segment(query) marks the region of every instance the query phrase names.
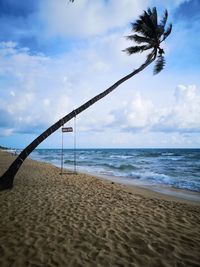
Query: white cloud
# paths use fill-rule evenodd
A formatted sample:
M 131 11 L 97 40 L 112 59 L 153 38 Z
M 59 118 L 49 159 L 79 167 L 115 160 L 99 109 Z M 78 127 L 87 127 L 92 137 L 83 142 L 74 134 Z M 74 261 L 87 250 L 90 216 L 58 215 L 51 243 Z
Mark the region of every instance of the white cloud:
M 166 115 L 163 119 L 162 117 L 161 126 L 162 128 L 162 126 L 170 131 L 174 131 L 174 130 L 182 132 L 186 132 L 195 131 L 199 132 L 200 130 L 200 92 L 196 87 L 195 85 L 186 86 L 180 85 L 176 88 L 175 97 L 176 99 L 175 106 L 171 108 L 171 113 L 170 111 L 167 117 Z
M 120 78 L 127 74 L 140 65 L 144 57 L 140 55 L 130 57 L 120 51 L 130 45 L 124 37 L 131 31 L 127 28 L 108 34 L 104 34 L 110 26 L 102 31 L 102 35 L 94 37 L 85 41 L 84 47 L 76 46 L 68 53 L 52 57 L 41 55 L 32 55 L 28 49 L 19 47 L 14 43 L 0 43 L 0 73 L 3 80 L 0 89 L 0 108 L 5 111 L 6 116 L 13 118 L 12 127 L 8 124 L 4 129 L 4 135 L 19 132 L 40 132 L 69 112 L 102 91 Z M 174 137 L 158 140 L 163 146 L 169 142 L 178 145 L 178 141 L 188 143 L 186 136 L 180 137 L 178 133 L 198 132 L 200 128 L 200 103 L 199 90 L 194 86 L 178 86 L 174 95 L 173 103 L 166 102 L 166 93 L 163 89 L 169 83 L 164 74 L 152 78 L 152 71 L 149 67 L 145 72 L 136 76 L 103 100 L 96 104 L 77 118 L 77 129 L 84 135 L 80 141 L 85 147 L 93 141 L 93 146 L 111 146 L 135 144 L 142 146 L 144 139 L 148 139 L 148 144 L 154 147 L 158 139 L 152 133 L 159 135 L 170 132 Z M 162 91 L 162 100 L 158 99 L 158 90 Z M 136 135 L 140 132 L 141 139 Z M 145 94 L 147 88 L 150 93 Z M 132 91 L 139 92 L 133 95 Z M 92 34 L 90 31 L 84 34 Z
M 64 0 L 46 0 L 41 2 L 40 11 L 40 17 L 46 27 L 46 29 L 50 35 L 54 35 L 64 37 L 75 36 L 79 38 L 94 35 L 99 35 L 109 31 L 114 28 L 120 27 L 124 27 L 128 23 L 133 20 L 146 6 L 149 2 L 149 0 L 134 0 L 136 1 L 128 0 L 114 0 L 106 1 L 100 0 L 96 1 L 82 0 L 76 1 L 72 4 L 68 3 Z
M 7 49 L 8 44 L 4 43 L 0 52 L 0 71 L 3 77 L 9 77 L 0 91 L 4 93 L 4 98 L 1 98 L 0 105 L 13 119 L 13 126 L 16 132 L 22 132 L 31 133 L 43 130 L 75 108 L 82 104 L 93 96 L 99 93 L 118 79 L 122 77 L 121 68 L 125 67 L 133 60 L 121 51 L 123 43 L 119 43 L 120 34 L 113 34 L 102 38 L 97 37 L 90 42 L 87 49 L 83 49 L 77 48 L 69 54 L 64 54 L 59 57 L 51 58 L 41 55 L 31 55 L 28 49 L 19 49 L 16 44 L 12 44 L 12 55 Z M 120 105 L 120 100 L 113 96 L 113 92 L 112 96 L 94 106 L 83 114 L 78 117 L 79 125 L 79 129 L 85 131 L 101 131 L 114 121 L 113 114 L 109 114 L 110 109 Z M 134 59 L 134 65 L 140 64 L 137 55 Z
M 78 0 L 73 3 L 63 0 L 44 0 L 38 2 L 39 6 L 28 22 L 32 27 L 18 36 L 36 50 L 41 48 L 43 52 L 54 53 L 53 57 L 34 53 L 27 47 L 20 48 L 18 43 L 10 42 L 0 42 L 0 119 L 1 135 L 19 138 L 16 132 L 39 133 L 66 114 L 105 89 L 140 65 L 144 60 L 144 56 L 140 54 L 129 57 L 122 50 L 131 44 L 123 37 L 130 34 L 131 28 L 129 23 L 135 20 L 147 6 L 157 6 L 159 13 L 165 8 L 169 10 L 169 15 L 173 15 L 174 9 L 187 0 L 168 0 L 164 1 L 150 0 L 95 0 Z M 184 28 L 173 21 L 173 37 L 176 30 L 176 38 L 170 37 L 165 47 L 167 62 L 165 70 L 158 76 L 152 76 L 152 66 L 122 85 L 105 99 L 100 101 L 77 117 L 77 129 L 80 137 L 79 141 L 82 146 L 127 146 L 159 146 L 192 144 L 199 145 L 200 140 L 197 136 L 200 128 L 199 122 L 200 114 L 199 108 L 200 104 L 199 95 L 198 58 L 195 54 L 196 62 L 185 49 L 188 45 L 185 37 L 188 32 L 188 27 Z M 198 86 L 178 86 L 173 96 L 173 89 L 178 83 L 189 84 L 195 83 Z M 175 57 L 167 58 L 176 50 Z M 24 37 L 30 37 L 31 41 L 33 36 L 33 44 Z M 184 71 L 185 67 L 190 62 L 190 68 Z M 199 49 L 189 49 L 193 52 Z M 182 70 L 178 69 L 180 62 Z M 192 30 L 196 29 L 193 24 Z M 192 32 L 190 27 L 190 37 Z M 66 47 L 66 53 L 63 52 Z
M 121 130 L 130 131 L 149 131 L 172 132 L 178 132 L 182 133 L 193 132 L 200 132 L 200 90 L 197 89 L 195 85 L 191 85 L 187 86 L 180 85 L 175 89 L 174 100 L 169 107 L 169 104 L 164 107 L 158 107 L 149 99 L 142 98 L 140 94 L 136 94 L 133 100 L 125 104 L 122 109 L 116 111 L 112 111 L 112 114 L 114 114 L 114 124 L 121 127 Z
M 127 123 L 130 127 L 137 128 L 141 128 L 145 127 L 150 124 L 151 124 L 151 117 L 148 115 L 151 114 L 154 112 L 154 107 L 151 101 L 147 100 L 142 100 L 141 95 L 138 93 L 133 101 L 131 102 L 129 108 L 128 106 L 128 110 L 125 109 L 125 115 L 127 118 Z
M 122 53 L 112 48 L 117 38 L 119 38 L 118 34 L 114 34 L 99 40 L 97 37 L 89 44 L 88 50 L 80 49 L 74 50 L 70 55 L 66 54 L 56 58 L 50 58 L 40 55 L 30 55 L 28 50 L 24 49 L 17 49 L 17 46 L 4 43 L 0 52 L 0 70 L 1 74 L 9 77 L 9 82 L 5 83 L 5 87 L 0 89 L 4 96 L 0 101 L 0 107 L 8 116 L 14 118 L 13 127 L 19 131 L 25 132 L 29 130 L 35 131 L 44 129 L 72 110 L 109 86 L 113 82 L 108 82 L 122 77 L 118 65 L 127 68 L 127 61 L 123 59 Z M 174 99 L 171 105 L 167 104 L 161 107 L 150 98 L 142 96 L 141 93 L 129 94 L 133 90 L 128 89 L 131 83 L 127 83 L 110 96 L 98 103 L 78 117 L 79 129 L 82 131 L 104 131 L 104 129 L 111 127 L 117 127 L 122 131 L 138 131 L 183 132 L 200 131 L 200 94 L 198 89 L 194 86 L 178 86 L 174 95 Z M 105 46 L 109 51 L 108 55 L 103 51 Z M 7 48 L 12 46 L 12 54 Z M 138 85 L 135 77 L 133 84 Z M 134 65 L 140 62 L 136 63 L 134 57 Z M 125 91 L 126 95 L 122 92 Z
M 12 135 L 13 133 L 13 129 L 12 128 L 2 129 L 0 127 L 0 137 L 7 137 Z
M 3 43 L 1 46 L 0 55 L 0 73 L 5 80 L 0 89 L 1 96 L 0 103 L 0 107 L 4 112 L 8 118 L 12 117 L 13 121 L 13 127 L 18 131 L 28 131 L 32 129 L 35 131 L 37 127 L 43 128 L 54 122 L 68 111 L 72 105 L 70 102 L 67 91 L 68 87 L 68 83 L 63 84 L 63 74 L 67 75 L 63 69 L 58 66 L 54 69 L 56 62 L 53 60 L 44 56 L 30 55 L 28 50 L 22 49 L 18 49 L 16 45 L 12 44 L 12 54 L 9 49 L 10 44 Z M 6 121 L 5 117 L 2 121 Z

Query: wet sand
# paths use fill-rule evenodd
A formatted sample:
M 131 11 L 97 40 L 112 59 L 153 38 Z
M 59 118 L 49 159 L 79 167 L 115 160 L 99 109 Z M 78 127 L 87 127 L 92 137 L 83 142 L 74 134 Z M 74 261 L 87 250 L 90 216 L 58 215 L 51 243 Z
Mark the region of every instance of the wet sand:
M 129 187 L 84 174 L 69 174 L 60 175 L 60 169 L 49 164 L 37 162 L 32 160 L 26 160 L 18 173 L 12 190 L 0 192 L 0 266 L 17 266 L 21 267 L 34 266 L 141 266 L 167 266 L 171 267 L 194 266 L 200 266 L 200 205 L 187 201 L 180 201 L 175 198 L 165 196 L 135 187 Z M 10 153 L 0 151 L 0 176 L 4 172 L 14 158 Z

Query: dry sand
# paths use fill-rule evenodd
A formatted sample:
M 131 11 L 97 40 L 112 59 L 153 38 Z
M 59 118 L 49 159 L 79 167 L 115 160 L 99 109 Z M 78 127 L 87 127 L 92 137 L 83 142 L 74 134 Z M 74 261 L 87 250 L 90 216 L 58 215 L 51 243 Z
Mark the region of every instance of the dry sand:
M 22 267 L 37 266 L 90 266 L 94 267 L 99 266 L 151 266 L 158 267 L 167 266 L 171 267 L 194 266 L 200 266 L 200 206 L 196 204 L 182 203 L 169 198 L 165 199 L 152 194 L 129 191 L 123 186 L 82 174 L 75 175 L 73 174 L 59 175 L 60 169 L 45 163 L 41 163 L 31 160 L 26 160 L 16 177 L 13 190 L 0 192 L 0 266 Z M 0 176 L 15 157 L 8 153 L 0 151 Z

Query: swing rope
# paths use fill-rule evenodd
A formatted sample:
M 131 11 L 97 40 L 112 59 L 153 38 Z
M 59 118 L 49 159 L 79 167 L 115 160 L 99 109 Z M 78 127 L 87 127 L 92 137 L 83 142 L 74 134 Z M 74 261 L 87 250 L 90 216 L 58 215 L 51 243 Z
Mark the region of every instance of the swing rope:
M 62 138 L 61 136 L 62 140 L 61 153 L 61 170 L 60 175 L 64 174 L 63 173 L 63 158 L 64 154 L 63 147 L 64 140 L 62 128 L 61 127 L 61 132 Z M 61 126 L 64 127 L 64 124 Z
M 77 169 L 76 158 L 76 115 L 74 118 L 74 152 L 73 150 L 74 154 L 74 173 L 76 174 Z M 62 176 L 63 172 L 63 166 L 64 154 L 63 147 L 64 139 L 63 141 L 64 137 L 63 134 L 64 124 L 63 124 L 61 129 L 62 135 L 62 140 L 61 155 L 61 171 L 60 173 Z M 68 127 L 65 129 L 67 130 L 67 128 L 69 128 L 70 132 L 69 130 L 70 133 L 72 128 L 72 132 L 73 131 L 72 127 Z
M 76 166 L 77 168 L 76 161 L 76 115 L 74 118 L 74 173 L 76 173 Z

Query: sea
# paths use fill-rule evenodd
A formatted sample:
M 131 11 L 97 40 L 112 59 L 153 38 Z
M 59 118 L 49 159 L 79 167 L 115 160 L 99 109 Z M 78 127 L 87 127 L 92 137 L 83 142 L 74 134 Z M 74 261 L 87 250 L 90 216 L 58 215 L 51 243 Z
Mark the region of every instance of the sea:
M 69 170 L 93 174 L 100 177 L 124 184 L 135 185 L 146 188 L 166 194 L 175 195 L 179 197 L 196 199 L 200 202 L 200 149 L 75 149 L 64 149 L 62 154 L 62 149 L 37 149 L 29 156 L 33 159 L 40 161 L 48 162 L 60 167 L 62 157 L 63 167 Z

